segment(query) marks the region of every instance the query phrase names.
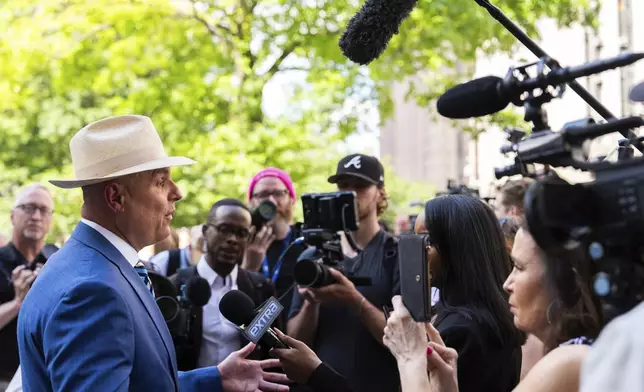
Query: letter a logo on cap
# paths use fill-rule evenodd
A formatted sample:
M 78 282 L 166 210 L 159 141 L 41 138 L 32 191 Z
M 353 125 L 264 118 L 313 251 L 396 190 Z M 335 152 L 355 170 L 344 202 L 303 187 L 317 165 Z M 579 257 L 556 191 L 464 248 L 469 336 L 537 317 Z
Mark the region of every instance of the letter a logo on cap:
M 350 168 L 348 167 L 353 166 L 357 169 L 360 169 L 361 167 L 361 156 L 355 156 L 348 162 L 344 165 L 344 168 Z

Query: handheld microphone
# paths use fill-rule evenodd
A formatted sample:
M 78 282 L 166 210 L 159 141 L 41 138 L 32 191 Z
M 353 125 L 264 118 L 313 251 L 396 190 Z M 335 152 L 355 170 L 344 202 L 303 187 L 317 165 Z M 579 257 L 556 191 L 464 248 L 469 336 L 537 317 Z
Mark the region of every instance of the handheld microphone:
M 192 276 L 183 288 L 182 287 L 184 296 L 192 305 L 200 307 L 204 306 L 208 303 L 211 296 L 211 290 L 207 280 L 199 276 Z
M 631 64 L 644 58 L 644 54 L 638 53 L 624 53 L 612 58 L 595 61 L 579 66 L 564 68 L 557 68 L 544 75 L 520 81 L 513 77 L 505 79 L 493 76 L 489 76 L 477 79 L 455 86 L 444 93 L 437 101 L 437 111 L 444 117 L 455 119 L 463 119 L 488 115 L 501 111 L 524 93 L 539 88 L 545 88 L 562 84 L 583 77 L 588 76 Z
M 267 301 L 268 306 L 261 306 L 257 312 L 253 300 L 243 292 L 238 290 L 231 290 L 222 297 L 219 306 L 220 311 L 223 316 L 231 322 L 239 327 L 250 340 L 256 342 L 254 337 L 259 339 L 263 343 L 272 348 L 291 348 L 281 341 L 270 325 L 274 319 L 279 313 L 270 308 L 271 302 Z M 264 323 L 257 322 L 264 320 Z
M 383 53 L 394 34 L 398 34 L 400 25 L 409 15 L 416 4 L 418 0 L 367 0 L 357 14 L 352 17 L 339 41 L 339 45 L 344 55 L 352 61 L 362 65 L 368 64 Z

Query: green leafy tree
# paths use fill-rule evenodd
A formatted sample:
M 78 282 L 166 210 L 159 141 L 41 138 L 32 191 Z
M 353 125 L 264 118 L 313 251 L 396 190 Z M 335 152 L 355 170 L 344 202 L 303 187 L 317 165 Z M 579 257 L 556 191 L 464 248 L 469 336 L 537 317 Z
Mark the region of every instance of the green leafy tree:
M 199 164 L 178 170 L 176 178 L 185 193 L 176 217 L 175 225 L 191 225 L 200 221 L 213 200 L 223 196 L 243 197 L 250 176 L 260 168 L 271 164 L 289 170 L 301 191 L 325 187 L 321 178 L 333 168 L 336 153 L 347 136 L 359 129 L 366 110 L 376 102 L 383 118 L 391 108 L 387 84 L 422 71 L 453 65 L 455 59 L 472 60 L 478 47 L 488 51 L 509 50 L 514 40 L 469 0 L 423 0 L 380 59 L 367 68 L 355 66 L 343 57 L 336 42 L 358 6 L 358 2 L 279 0 L 174 0 L 5 0 L 0 5 L 0 97 L 0 191 L 4 197 L 0 211 L 5 216 L 15 188 L 27 182 L 71 175 L 68 139 L 85 124 L 110 115 L 136 113 L 152 117 L 170 154 L 190 156 Z M 501 0 L 497 3 L 532 33 L 537 17 L 552 16 L 566 24 L 583 18 L 587 0 L 527 1 Z M 56 191 L 57 213 L 57 232 L 66 233 L 80 211 L 80 191 Z M 273 86 L 286 103 L 271 113 L 267 108 L 275 98 L 265 92 Z

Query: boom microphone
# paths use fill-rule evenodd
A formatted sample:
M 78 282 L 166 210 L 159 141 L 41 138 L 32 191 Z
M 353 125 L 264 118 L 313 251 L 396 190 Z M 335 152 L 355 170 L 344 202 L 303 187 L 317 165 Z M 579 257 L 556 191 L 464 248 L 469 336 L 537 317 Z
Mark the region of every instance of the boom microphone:
M 644 58 L 644 54 L 638 53 L 624 53 L 610 59 L 594 61 L 580 66 L 554 69 L 547 74 L 521 81 L 514 77 L 504 79 L 493 76 L 489 76 L 467 82 L 456 86 L 444 93 L 437 102 L 437 111 L 444 117 L 455 119 L 461 119 L 484 116 L 495 113 L 502 110 L 524 93 L 539 88 L 543 89 L 549 86 L 554 86 L 571 81 L 578 78 L 588 76 L 631 64 Z
M 644 102 L 644 82 L 641 82 L 641 83 L 637 85 L 630 91 L 629 98 L 631 101 L 638 102 Z
M 362 65 L 368 64 L 383 53 L 394 34 L 398 34 L 400 25 L 409 15 L 416 4 L 417 0 L 367 0 L 359 11 L 349 22 L 345 31 L 339 41 L 339 45 L 344 55 L 352 61 Z
M 225 318 L 245 331 L 257 315 L 254 302 L 250 297 L 243 292 L 238 290 L 232 290 L 223 295 L 219 305 L 220 312 Z M 282 342 L 272 328 L 268 328 L 265 333 L 261 336 L 261 341 L 268 346 L 272 348 L 291 348 Z
M 482 78 L 477 79 L 455 86 L 444 93 L 437 101 L 437 110 L 440 115 L 447 118 L 456 119 L 463 119 L 475 117 L 480 117 L 498 112 L 506 108 L 511 101 L 511 96 L 503 87 L 503 79 L 495 76 L 487 76 Z

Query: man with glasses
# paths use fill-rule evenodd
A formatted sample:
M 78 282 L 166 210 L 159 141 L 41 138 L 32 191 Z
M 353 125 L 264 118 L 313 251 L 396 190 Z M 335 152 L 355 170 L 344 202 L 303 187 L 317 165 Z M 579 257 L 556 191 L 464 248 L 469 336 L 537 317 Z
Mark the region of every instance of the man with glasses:
M 270 201 L 276 205 L 277 209 L 276 217 L 258 232 L 251 228 L 251 236 L 244 259 L 243 268 L 252 271 L 260 272 L 273 283 L 279 300 L 287 311 L 290 307 L 292 296 L 291 291 L 294 282 L 293 269 L 300 251 L 296 249 L 286 252 L 289 247 L 300 235 L 301 231 L 300 224 L 293 224 L 292 219 L 296 196 L 294 185 L 290 176 L 286 171 L 276 168 L 270 167 L 262 170 L 253 177 L 250 183 L 248 191 L 249 206 L 254 209 L 263 201 Z
M 224 294 L 232 290 L 239 290 L 246 293 L 258 306 L 275 294 L 270 282 L 261 274 L 239 268 L 247 246 L 251 221 L 250 210 L 240 201 L 233 199 L 223 199 L 214 204 L 202 229 L 207 251 L 196 265 L 179 270 L 171 279 L 179 289 L 195 276 L 199 276 L 207 280 L 211 288 L 211 296 L 209 302 L 202 308 L 193 308 L 192 348 L 177 353 L 179 370 L 190 370 L 217 365 L 233 352 L 249 343 L 238 330 L 236 326 L 223 317 L 219 310 L 219 303 Z M 257 353 L 255 359 L 262 355 Z
M 41 267 L 47 259 L 57 248 L 52 245 L 45 245 L 45 238 L 51 227 L 54 202 L 48 189 L 39 184 L 30 184 L 20 191 L 15 200 L 11 215 L 13 230 L 11 240 L 7 245 L 0 248 L 0 346 L 2 350 L 0 357 L 0 390 L 4 390 L 14 375 L 19 365 L 19 360 L 17 338 L 17 316 L 23 301 Z

